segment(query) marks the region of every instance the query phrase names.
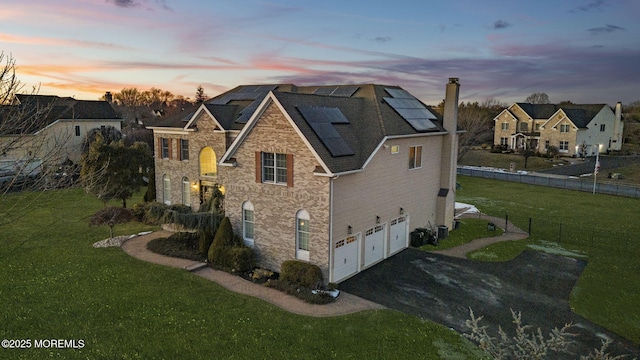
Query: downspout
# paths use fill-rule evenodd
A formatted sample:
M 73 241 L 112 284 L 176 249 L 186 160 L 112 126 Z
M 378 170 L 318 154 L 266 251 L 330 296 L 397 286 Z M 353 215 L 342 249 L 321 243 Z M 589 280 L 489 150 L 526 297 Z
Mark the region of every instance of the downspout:
M 329 202 L 330 200 L 329 207 L 329 235 L 328 239 L 329 253 L 328 265 L 329 277 L 328 282 L 333 282 L 333 269 L 332 262 L 334 255 L 334 248 L 332 244 L 333 243 L 332 239 L 333 219 L 333 185 L 334 179 L 338 178 L 338 176 L 334 176 L 329 178 Z

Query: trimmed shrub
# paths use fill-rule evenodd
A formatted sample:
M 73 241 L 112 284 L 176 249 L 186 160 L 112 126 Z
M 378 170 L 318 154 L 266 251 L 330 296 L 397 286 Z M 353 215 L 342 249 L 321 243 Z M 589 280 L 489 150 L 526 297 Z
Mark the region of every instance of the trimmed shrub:
M 248 271 L 252 269 L 253 265 L 253 253 L 252 249 L 245 247 L 241 238 L 234 234 L 229 218 L 225 217 L 219 225 L 207 254 L 209 262 L 217 266 L 238 271 Z
M 226 249 L 227 260 L 231 266 L 233 271 L 242 272 L 247 272 L 253 269 L 254 265 L 254 254 L 252 249 L 248 247 L 234 247 Z
M 133 214 L 131 210 L 126 208 L 110 206 L 102 209 L 95 213 L 90 219 L 89 224 L 92 226 L 98 226 L 108 224 L 119 224 L 128 222 L 133 219 Z
M 177 232 L 166 238 L 160 238 L 152 240 L 147 244 L 147 248 L 153 252 L 168 256 L 200 261 L 204 261 L 205 259 L 202 255 L 197 252 L 197 234 L 188 232 Z
M 280 277 L 282 280 L 308 287 L 315 287 L 323 284 L 323 279 L 322 272 L 319 266 L 296 260 L 289 260 L 282 263 Z

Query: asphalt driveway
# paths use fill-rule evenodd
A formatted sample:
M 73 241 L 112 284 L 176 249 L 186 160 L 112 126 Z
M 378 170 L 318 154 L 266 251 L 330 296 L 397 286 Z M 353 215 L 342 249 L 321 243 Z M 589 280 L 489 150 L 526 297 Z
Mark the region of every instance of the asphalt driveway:
M 600 348 L 602 335 L 613 338 L 616 344 L 608 349 L 614 354 L 632 354 L 639 357 L 640 351 L 629 342 L 609 332 L 572 312 L 569 305 L 570 292 L 586 265 L 585 261 L 527 250 L 512 261 L 500 263 L 479 262 L 445 256 L 409 248 L 341 283 L 340 288 L 347 292 L 397 310 L 439 323 L 462 333 L 467 332 L 465 320 L 469 319 L 469 308 L 473 309 L 476 316 L 485 316 L 481 323 L 495 329 L 500 325 L 509 332 L 513 327 L 510 309 L 521 311 L 523 322 L 540 328 L 546 336 L 552 328 L 561 327 L 566 323 L 574 323 L 574 328 L 570 331 L 578 334 L 574 351 L 580 354 L 587 354 L 594 348 Z M 574 355 L 566 358 L 579 358 Z

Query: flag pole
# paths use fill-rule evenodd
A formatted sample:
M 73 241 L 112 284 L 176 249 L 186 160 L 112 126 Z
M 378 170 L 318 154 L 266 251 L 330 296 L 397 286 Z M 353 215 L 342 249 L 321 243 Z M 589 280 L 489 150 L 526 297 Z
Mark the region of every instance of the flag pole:
M 595 195 L 596 189 L 596 185 L 597 175 L 599 171 L 600 166 L 599 159 L 599 145 L 598 147 L 594 171 L 594 175 L 593 192 L 592 194 Z

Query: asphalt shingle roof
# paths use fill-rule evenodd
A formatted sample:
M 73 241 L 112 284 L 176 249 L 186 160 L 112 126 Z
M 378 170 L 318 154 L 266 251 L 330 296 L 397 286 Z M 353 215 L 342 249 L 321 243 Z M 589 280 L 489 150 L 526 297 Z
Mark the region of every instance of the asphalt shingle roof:
M 29 95 L 19 94 L 15 96 L 17 100 L 13 105 L 4 106 L 0 108 L 0 121 L 12 121 L 5 128 L 11 129 L 6 133 L 35 133 L 50 125 L 58 120 L 120 119 L 118 115 L 108 102 L 101 101 L 78 100 L 68 97 L 61 97 L 49 95 Z
M 290 84 L 273 84 L 260 87 L 255 85 L 239 86 L 227 92 L 206 101 L 205 105 L 208 110 L 226 130 L 241 130 L 246 124 L 247 117 L 245 109 L 252 109 L 263 100 L 266 93 L 253 96 L 265 89 L 270 89 L 303 134 L 331 171 L 336 172 L 347 171 L 360 168 L 385 136 L 396 136 L 445 131 L 442 125 L 442 116 L 431 108 L 426 106 L 438 119 L 433 121 L 436 126 L 428 131 L 417 131 L 382 98 L 390 96 L 385 88 L 401 89 L 399 87 L 370 84 L 358 85 L 298 86 Z M 298 106 L 337 108 L 349 120 L 349 124 L 334 124 L 333 127 L 354 154 L 341 154 L 333 157 L 325 142 L 314 130 L 299 110 Z M 187 123 L 180 121 L 185 115 L 178 115 L 153 127 L 171 127 L 184 128 Z
M 570 103 L 552 104 L 541 104 L 519 103 L 515 103 L 521 108 L 533 119 L 548 119 L 559 110 L 562 109 L 569 119 L 579 128 L 585 128 L 588 124 L 606 104 L 574 104 Z

